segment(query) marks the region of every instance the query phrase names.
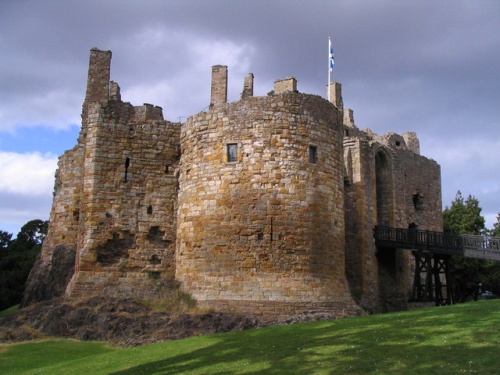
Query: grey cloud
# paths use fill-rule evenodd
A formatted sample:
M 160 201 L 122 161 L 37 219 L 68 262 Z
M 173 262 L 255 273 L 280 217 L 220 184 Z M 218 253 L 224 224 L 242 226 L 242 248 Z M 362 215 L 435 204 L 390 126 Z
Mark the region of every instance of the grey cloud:
M 261 96 L 271 90 L 274 79 L 292 75 L 298 78 L 298 90 L 320 95 L 326 94 L 327 64 L 327 36 L 333 37 L 336 62 L 333 78 L 343 84 L 344 104 L 355 111 L 355 121 L 362 128 L 369 127 L 378 132 L 416 130 L 423 146 L 434 159 L 435 152 L 426 145 L 439 145 L 440 141 L 462 138 L 480 143 L 498 135 L 499 108 L 500 24 L 500 2 L 492 1 L 475 2 L 464 0 L 423 1 L 371 0 L 335 1 L 312 0 L 274 1 L 228 1 L 218 0 L 140 1 L 126 0 L 118 2 L 108 0 L 66 1 L 9 0 L 0 2 L 0 47 L 3 53 L 0 68 L 0 131 L 9 122 L 20 124 L 62 124 L 78 122 L 85 88 L 89 48 L 94 47 L 113 50 L 112 79 L 118 81 L 125 95 L 161 82 L 164 89 L 154 104 L 165 107 L 165 116 L 171 120 L 203 109 L 209 99 L 210 69 L 192 50 L 193 42 L 227 41 L 234 44 L 252 46 L 247 57 L 249 71 L 255 74 L 256 90 Z M 498 178 L 478 162 L 473 173 L 493 182 L 495 192 L 500 190 Z M 231 89 L 241 86 L 239 67 L 229 66 Z M 500 211 L 500 203 L 485 197 L 491 210 Z M 456 181 L 464 192 L 471 181 L 464 177 Z M 447 161 L 442 170 L 460 168 Z

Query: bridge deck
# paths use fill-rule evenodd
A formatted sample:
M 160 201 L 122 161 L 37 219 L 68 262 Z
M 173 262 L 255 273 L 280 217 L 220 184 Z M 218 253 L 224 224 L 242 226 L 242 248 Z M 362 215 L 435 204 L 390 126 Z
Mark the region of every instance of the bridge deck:
M 376 227 L 374 230 L 375 243 L 377 247 L 386 247 L 408 249 L 432 253 L 454 255 L 475 258 L 498 260 L 500 261 L 500 238 L 484 236 L 464 235 L 456 235 L 447 233 L 400 228 L 380 227 Z

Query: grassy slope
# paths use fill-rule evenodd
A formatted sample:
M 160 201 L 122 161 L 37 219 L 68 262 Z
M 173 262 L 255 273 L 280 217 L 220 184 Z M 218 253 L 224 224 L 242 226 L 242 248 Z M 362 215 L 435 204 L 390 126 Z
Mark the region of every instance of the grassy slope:
M 19 306 L 20 305 L 16 305 L 2 311 L 0 311 L 0 319 L 10 314 L 16 312 Z
M 465 373 L 498 374 L 500 362 L 500 301 L 484 301 L 473 303 L 408 312 L 378 315 L 333 321 L 308 323 L 198 337 L 127 349 L 109 348 L 100 343 L 79 342 L 68 340 L 58 340 L 0 346 L 0 374 L 9 374 L 199 374 L 426 374 L 460 374 Z

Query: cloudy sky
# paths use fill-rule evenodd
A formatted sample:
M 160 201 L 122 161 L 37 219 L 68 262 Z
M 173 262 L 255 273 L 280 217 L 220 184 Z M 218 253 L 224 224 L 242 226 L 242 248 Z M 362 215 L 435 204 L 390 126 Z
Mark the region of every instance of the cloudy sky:
M 163 107 L 166 120 L 177 121 L 202 110 L 209 104 L 211 65 L 221 64 L 229 67 L 229 101 L 238 100 L 245 75 L 251 72 L 255 74 L 255 95 L 264 95 L 271 90 L 276 79 L 295 76 L 300 92 L 326 96 L 328 36 L 332 37 L 336 64 L 332 79 L 342 83 L 345 108 L 353 108 L 356 126 L 371 129 L 377 133 L 415 131 L 419 136 L 422 154 L 437 161 L 442 167 L 443 203 L 449 206 L 457 191 L 478 198 L 489 228 L 500 211 L 500 5 L 499 0 L 306 0 L 197 0 L 113 0 L 1 0 L 0 5 L 0 229 L 15 233 L 25 223 L 34 218 L 48 219 L 52 197 L 53 179 L 58 156 L 75 145 L 80 125 L 81 106 L 84 98 L 90 48 L 95 47 L 113 52 L 111 78 L 120 84 L 123 100 L 136 105 L 150 103 Z

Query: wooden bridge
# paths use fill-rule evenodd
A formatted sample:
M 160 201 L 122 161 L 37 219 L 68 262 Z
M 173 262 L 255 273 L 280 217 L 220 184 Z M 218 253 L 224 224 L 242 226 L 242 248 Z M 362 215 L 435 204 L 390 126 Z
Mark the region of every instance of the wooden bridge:
M 458 235 L 447 233 L 410 229 L 384 227 L 375 227 L 374 232 L 375 244 L 378 249 L 389 248 L 394 248 L 411 250 L 415 258 L 415 272 L 413 289 L 411 301 L 435 301 L 436 305 L 453 304 L 453 299 L 448 266 L 449 256 L 459 256 L 473 258 L 488 259 L 500 261 L 500 238 L 472 235 Z

